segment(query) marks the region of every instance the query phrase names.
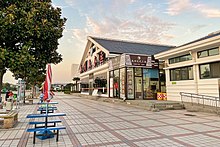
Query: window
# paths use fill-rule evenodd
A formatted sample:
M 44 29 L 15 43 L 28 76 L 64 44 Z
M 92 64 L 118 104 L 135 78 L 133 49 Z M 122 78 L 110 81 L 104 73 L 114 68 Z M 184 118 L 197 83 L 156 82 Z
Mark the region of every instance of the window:
M 185 61 L 192 60 L 192 56 L 189 54 L 181 56 L 180 56 L 173 58 L 169 59 L 169 64 L 171 64 Z
M 193 67 L 191 66 L 189 67 L 185 67 L 173 69 L 170 70 L 170 79 L 171 81 L 184 80 L 193 80 Z
M 220 62 L 213 62 L 215 63 L 210 63 L 201 65 L 199 66 L 200 70 L 200 77 L 201 79 L 212 78 L 220 78 L 220 73 L 219 75 L 220 71 Z
M 197 57 L 200 58 L 209 56 L 218 55 L 219 53 L 219 47 L 214 47 L 216 48 L 212 48 L 207 50 L 201 51 L 197 53 Z

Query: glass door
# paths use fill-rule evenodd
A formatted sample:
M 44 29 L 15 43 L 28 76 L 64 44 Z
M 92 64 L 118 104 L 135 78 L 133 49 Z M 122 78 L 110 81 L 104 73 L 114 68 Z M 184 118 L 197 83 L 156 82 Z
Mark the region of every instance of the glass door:
M 142 86 L 142 77 L 135 77 L 135 98 L 139 99 L 143 99 Z

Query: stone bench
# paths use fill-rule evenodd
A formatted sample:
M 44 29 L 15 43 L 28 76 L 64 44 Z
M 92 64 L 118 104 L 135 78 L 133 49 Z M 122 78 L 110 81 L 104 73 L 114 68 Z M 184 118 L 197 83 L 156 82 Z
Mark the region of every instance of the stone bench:
M 2 128 L 5 129 L 12 128 L 18 121 L 18 112 L 16 111 L 12 111 L 8 112 L 0 112 L 0 123 L 2 123 Z

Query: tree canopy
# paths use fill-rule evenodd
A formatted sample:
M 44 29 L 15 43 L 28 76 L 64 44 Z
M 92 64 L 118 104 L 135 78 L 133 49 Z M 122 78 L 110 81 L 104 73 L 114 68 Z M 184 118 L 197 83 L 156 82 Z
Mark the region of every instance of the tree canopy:
M 13 73 L 16 78 L 23 78 L 29 82 L 34 84 L 38 80 L 42 80 L 45 73 L 46 64 L 50 63 L 57 64 L 62 61 L 62 55 L 57 52 L 58 46 L 58 39 L 62 37 L 62 33 L 64 29 L 64 25 L 67 19 L 61 17 L 61 9 L 53 7 L 51 0 L 4 0 L 0 2 L 0 91 L 2 88 L 2 78 L 7 69 L 8 69 Z

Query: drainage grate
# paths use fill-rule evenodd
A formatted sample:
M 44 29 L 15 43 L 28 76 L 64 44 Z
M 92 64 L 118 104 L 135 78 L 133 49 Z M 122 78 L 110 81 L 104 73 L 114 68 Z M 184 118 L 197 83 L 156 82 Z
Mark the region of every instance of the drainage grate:
M 183 115 L 190 116 L 195 116 L 197 115 L 191 114 L 185 114 Z

